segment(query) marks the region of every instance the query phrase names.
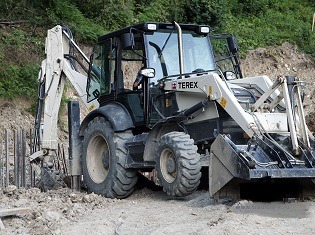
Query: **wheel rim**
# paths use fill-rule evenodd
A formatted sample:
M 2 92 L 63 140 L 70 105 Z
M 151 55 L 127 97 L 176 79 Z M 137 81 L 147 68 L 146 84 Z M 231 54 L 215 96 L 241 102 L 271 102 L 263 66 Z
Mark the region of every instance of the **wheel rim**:
M 89 175 L 94 182 L 98 184 L 103 182 L 106 178 L 108 174 L 110 152 L 108 144 L 105 138 L 101 135 L 95 135 L 90 141 L 87 148 L 87 155 L 86 159 L 87 163 L 87 168 Z
M 170 183 L 174 182 L 177 173 L 176 166 L 176 162 L 174 153 L 168 148 L 167 148 L 163 150 L 160 156 L 160 168 L 163 178 L 169 183 Z

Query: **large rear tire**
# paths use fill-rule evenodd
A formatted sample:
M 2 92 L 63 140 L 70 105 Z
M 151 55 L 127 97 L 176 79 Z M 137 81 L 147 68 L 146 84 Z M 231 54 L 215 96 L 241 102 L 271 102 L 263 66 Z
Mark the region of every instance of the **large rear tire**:
M 84 133 L 84 137 L 82 145 L 82 163 L 83 179 L 89 192 L 93 192 L 111 198 L 125 198 L 131 194 L 137 181 L 137 172 L 134 170 L 124 168 L 125 158 L 126 160 L 127 151 L 124 144 L 126 140 L 130 139 L 132 135 L 131 131 L 127 131 L 120 133 L 115 133 L 104 117 L 97 117 L 91 121 Z
M 161 185 L 162 185 L 164 191 L 169 195 L 178 197 L 187 196 L 197 189 L 200 182 L 201 174 L 200 170 L 201 170 L 200 156 L 197 152 L 197 146 L 194 145 L 194 142 L 189 135 L 181 132 L 171 132 L 161 136 L 155 155 L 157 175 Z

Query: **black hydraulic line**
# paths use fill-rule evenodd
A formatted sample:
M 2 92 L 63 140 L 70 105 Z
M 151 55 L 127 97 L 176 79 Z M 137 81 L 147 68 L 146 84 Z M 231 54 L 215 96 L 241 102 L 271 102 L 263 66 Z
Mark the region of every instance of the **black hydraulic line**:
M 255 120 L 256 123 L 260 125 L 257 126 L 263 130 L 259 132 L 262 134 L 263 138 L 257 138 L 256 141 L 260 147 L 266 151 L 266 152 L 273 153 L 274 154 L 270 154 L 270 157 L 282 164 L 282 160 L 284 160 L 289 168 L 293 167 L 289 159 L 293 160 L 295 159 L 292 155 L 281 146 L 263 127 L 255 115 L 252 115 Z
M 73 35 L 69 27 L 65 26 L 62 26 L 62 30 L 68 34 L 69 36 L 69 54 L 74 54 L 74 47 L 71 41 L 72 39 L 73 41 Z M 76 71 L 77 71 L 77 69 L 76 65 L 73 60 L 74 58 L 75 57 L 70 57 L 69 59 L 71 67 Z
M 45 87 L 43 83 L 39 83 L 39 89 L 38 87 L 39 93 L 37 107 L 35 123 L 35 128 L 38 129 L 39 129 L 39 127 L 41 119 L 43 108 L 43 101 L 45 100 L 41 98 L 44 96 L 45 91 Z
M 70 54 L 64 54 L 64 57 L 69 60 L 70 63 L 73 63 L 72 59 L 73 61 L 74 59 L 87 74 L 88 72 L 88 70 L 81 61 L 78 60 L 78 58 Z M 75 70 L 77 71 L 76 68 Z
M 78 46 L 73 39 L 71 31 L 70 32 L 70 36 L 67 31 L 68 30 L 63 30 L 63 33 L 66 37 L 67 38 L 69 39 L 69 46 L 70 46 L 76 49 L 76 50 L 82 57 L 85 61 L 89 63 L 89 60 L 84 53 Z
M 267 153 L 268 153 L 268 156 L 278 162 L 278 166 L 281 168 L 293 168 L 293 167 L 290 161 L 289 156 L 286 155 L 290 153 L 288 153 L 276 142 L 271 140 L 267 138 L 263 139 L 257 138 L 257 142 L 260 147 Z M 285 164 L 283 162 L 284 160 Z
M 301 148 L 302 153 L 301 155 L 303 160 L 305 161 L 305 165 L 310 168 L 315 168 L 315 158 L 313 153 L 312 155 L 312 153 L 308 147 L 307 147 L 303 141 L 298 140 L 299 145 L 303 148 Z
M 33 150 L 34 152 L 39 149 L 40 139 L 41 134 L 40 133 L 42 113 L 43 113 L 43 106 L 45 94 L 45 83 L 40 83 L 39 81 L 38 88 L 38 97 L 37 104 L 35 121 L 34 128 L 33 145 Z
M 200 110 L 205 107 L 209 104 L 209 100 L 207 99 L 205 100 L 204 100 L 189 108 L 182 112 L 181 115 L 183 115 L 187 117 L 188 117 L 192 114 Z

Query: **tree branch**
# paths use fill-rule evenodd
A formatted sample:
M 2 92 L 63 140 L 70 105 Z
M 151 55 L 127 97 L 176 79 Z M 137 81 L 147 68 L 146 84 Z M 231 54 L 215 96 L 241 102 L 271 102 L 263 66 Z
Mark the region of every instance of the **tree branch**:
M 32 21 L 30 20 L 24 20 L 10 21 L 5 20 L 1 19 L 0 20 L 0 24 L 7 25 L 11 25 L 23 23 L 28 23 Z

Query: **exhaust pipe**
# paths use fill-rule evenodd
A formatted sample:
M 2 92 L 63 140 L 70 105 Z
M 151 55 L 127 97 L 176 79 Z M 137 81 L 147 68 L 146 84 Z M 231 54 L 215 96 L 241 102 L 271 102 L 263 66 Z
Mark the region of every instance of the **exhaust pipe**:
M 180 25 L 174 21 L 174 24 L 178 32 L 178 44 L 179 56 L 179 60 L 180 72 L 181 78 L 183 78 L 182 75 L 182 73 L 183 75 L 185 70 L 184 67 L 183 50 L 183 44 L 182 35 L 182 31 Z

